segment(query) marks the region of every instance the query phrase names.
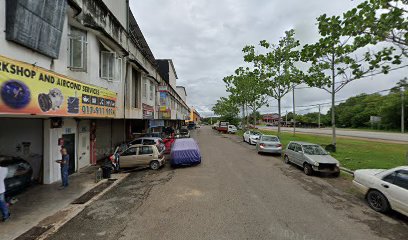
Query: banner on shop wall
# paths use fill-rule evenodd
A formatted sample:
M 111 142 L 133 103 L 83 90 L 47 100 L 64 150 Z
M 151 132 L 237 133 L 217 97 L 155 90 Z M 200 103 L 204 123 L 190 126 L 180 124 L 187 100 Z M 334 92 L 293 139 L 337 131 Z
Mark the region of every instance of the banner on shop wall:
M 151 106 L 143 103 L 142 106 L 143 114 L 143 118 L 146 119 L 153 119 L 154 117 L 154 108 Z
M 160 112 L 166 112 L 168 110 L 167 105 L 167 92 L 160 92 Z
M 116 103 L 117 93 L 102 88 L 82 83 L 36 66 L 0 56 L 0 114 L 35 114 L 35 115 L 92 117 L 114 117 L 116 112 Z

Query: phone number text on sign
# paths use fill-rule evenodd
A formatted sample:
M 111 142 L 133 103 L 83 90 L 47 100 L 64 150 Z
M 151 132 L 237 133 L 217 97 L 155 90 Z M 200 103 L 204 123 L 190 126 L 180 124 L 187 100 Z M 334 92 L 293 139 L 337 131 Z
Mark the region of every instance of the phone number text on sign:
M 113 108 L 108 108 L 92 106 L 82 106 L 82 113 L 88 115 L 106 115 L 115 116 L 115 109 Z

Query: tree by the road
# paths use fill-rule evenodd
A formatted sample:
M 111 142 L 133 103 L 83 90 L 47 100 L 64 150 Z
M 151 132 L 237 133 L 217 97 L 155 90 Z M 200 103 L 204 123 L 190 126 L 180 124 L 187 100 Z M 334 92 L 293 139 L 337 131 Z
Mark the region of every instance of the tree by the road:
M 248 106 L 252 111 L 252 115 L 257 111 L 263 106 L 267 104 L 266 92 L 264 82 L 260 79 L 256 69 L 252 71 L 251 69 L 247 68 L 240 67 L 235 71 L 235 75 L 232 75 L 224 78 L 224 82 L 226 83 L 227 87 L 227 92 L 231 93 L 230 99 L 238 105 L 243 106 L 243 112 L 247 112 L 246 109 Z M 256 119 L 254 119 L 254 124 L 256 124 Z M 247 122 L 248 120 L 248 113 L 247 115 Z
M 260 45 L 266 52 L 265 54 L 256 52 L 255 46 L 247 46 L 243 49 L 245 62 L 253 63 L 254 68 L 258 70 L 259 77 L 265 84 L 266 89 L 269 96 L 277 100 L 278 104 L 278 111 L 279 119 L 281 118 L 281 100 L 286 94 L 290 92 L 294 85 L 299 84 L 302 80 L 302 72 L 297 68 L 296 63 L 299 60 L 300 54 L 297 48 L 300 44 L 298 40 L 295 39 L 295 32 L 293 29 L 285 32 L 285 36 L 279 40 L 278 44 L 272 44 L 266 41 L 267 40 L 260 41 Z M 280 135 L 281 121 L 279 120 L 278 125 L 278 132 Z
M 344 13 L 341 22 L 343 26 L 341 35 L 355 38 L 356 42 L 361 45 L 375 44 L 383 42 L 391 43 L 393 47 L 385 47 L 375 54 L 392 60 L 393 64 L 402 64 L 402 59 L 408 57 L 408 0 L 366 0 L 354 8 Z M 324 21 L 330 24 L 334 21 L 330 18 L 325 17 Z M 376 63 L 375 61 L 370 63 L 374 69 Z
M 238 117 L 239 112 L 239 108 L 237 104 L 228 97 L 221 97 L 213 107 L 212 109 L 215 114 L 220 116 L 220 120 L 227 121 L 236 124 Z
M 308 75 L 305 79 L 308 85 L 322 88 L 331 94 L 332 105 L 331 109 L 332 143 L 335 149 L 336 143 L 336 128 L 335 105 L 336 101 L 335 96 L 343 87 L 352 81 L 365 77 L 374 73 L 374 70 L 380 69 L 379 72 L 385 74 L 389 72 L 392 61 L 387 55 L 381 54 L 372 55 L 368 51 L 363 56 L 359 53 L 365 50 L 366 44 L 361 44 L 362 39 L 343 36 L 345 26 L 342 19 L 338 16 L 329 17 L 323 15 L 318 18 L 318 29 L 321 36 L 317 43 L 304 45 L 301 53 L 303 61 L 311 63 L 308 71 Z

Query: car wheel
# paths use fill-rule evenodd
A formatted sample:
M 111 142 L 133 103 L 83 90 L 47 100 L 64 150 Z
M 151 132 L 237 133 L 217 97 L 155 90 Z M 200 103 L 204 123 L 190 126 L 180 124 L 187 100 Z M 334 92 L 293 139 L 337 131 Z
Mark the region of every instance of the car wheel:
M 376 211 L 384 213 L 390 210 L 389 204 L 387 198 L 380 192 L 376 190 L 370 190 L 367 195 L 367 201 L 369 206 Z
M 286 154 L 284 157 L 284 161 L 286 164 L 290 164 L 290 161 L 288 156 Z
M 154 161 L 150 162 L 150 168 L 153 170 L 158 170 L 160 167 L 160 165 L 158 161 Z
M 340 171 L 336 172 L 332 175 L 335 177 L 339 177 L 340 175 Z
M 243 142 L 246 142 L 245 137 L 243 137 Z
M 313 170 L 310 164 L 305 163 L 304 166 L 304 173 L 309 176 L 313 174 Z

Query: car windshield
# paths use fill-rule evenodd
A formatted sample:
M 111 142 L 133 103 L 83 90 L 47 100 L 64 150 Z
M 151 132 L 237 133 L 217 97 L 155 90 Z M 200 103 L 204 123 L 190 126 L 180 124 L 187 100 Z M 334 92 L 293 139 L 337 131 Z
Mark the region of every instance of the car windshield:
M 312 155 L 328 155 L 328 154 L 321 146 L 317 145 L 303 145 L 303 149 L 305 154 Z
M 263 136 L 262 139 L 263 141 L 272 142 L 279 142 L 279 139 L 277 137 L 271 136 Z
M 254 135 L 258 135 L 258 136 L 262 134 L 258 132 L 253 132 L 250 134 Z

